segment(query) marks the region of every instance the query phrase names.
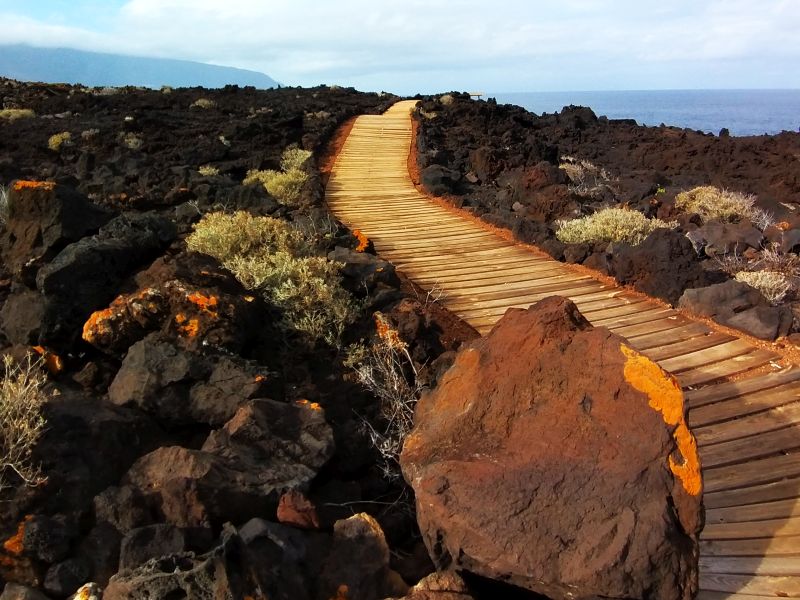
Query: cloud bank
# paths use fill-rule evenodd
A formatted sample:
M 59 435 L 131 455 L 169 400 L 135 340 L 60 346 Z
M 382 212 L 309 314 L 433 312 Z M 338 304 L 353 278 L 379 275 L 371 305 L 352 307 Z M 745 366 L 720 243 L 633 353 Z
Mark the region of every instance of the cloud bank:
M 378 0 L 268 0 L 133 0 L 103 3 L 74 0 L 66 10 L 62 1 L 38 0 L 35 14 L 27 1 L 0 1 L 0 19 L 4 24 L 0 42 L 186 59 L 258 70 L 288 84 L 307 85 L 334 83 L 402 92 L 478 89 L 495 91 L 755 87 L 800 87 L 800 70 L 795 67 L 800 56 L 800 4 L 794 0 L 674 0 L 667 5 L 649 0 L 513 0 L 479 1 L 405 0 L 397 3 Z

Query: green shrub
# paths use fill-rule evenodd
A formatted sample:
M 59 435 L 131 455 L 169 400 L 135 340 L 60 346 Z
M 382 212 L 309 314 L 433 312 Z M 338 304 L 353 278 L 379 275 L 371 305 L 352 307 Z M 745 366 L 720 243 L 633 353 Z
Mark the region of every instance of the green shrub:
M 46 380 L 40 361 L 35 361 L 29 357 L 24 362 L 18 363 L 6 355 L 3 359 L 4 374 L 0 384 L 0 490 L 9 486 L 9 475 L 27 485 L 36 485 L 44 481 L 39 466 L 32 461 L 32 453 L 35 446 L 44 430 L 46 423 L 42 413 L 42 409 L 46 399 L 42 389 Z
M 660 228 L 674 228 L 678 224 L 674 222 L 669 223 L 658 219 L 649 219 L 637 211 L 617 208 L 606 208 L 588 216 L 576 219 L 557 222 L 556 237 L 562 242 L 572 244 L 602 242 L 624 242 L 634 245 L 638 245 L 654 230 Z
M 754 209 L 755 196 L 720 189 L 712 186 L 701 186 L 688 191 L 679 193 L 676 197 L 675 202 L 676 207 L 688 213 L 696 213 L 705 221 L 713 219 L 730 222 L 750 217 Z
M 20 119 L 31 118 L 35 117 L 35 111 L 28 109 L 2 109 L 0 112 L 0 120 L 6 120 L 12 122 Z
M 312 151 L 304 150 L 294 147 L 289 147 L 282 152 L 281 163 L 281 168 L 285 173 L 294 170 L 301 170 L 305 164 L 312 156 Z
M 313 341 L 322 340 L 332 345 L 337 344 L 346 326 L 356 318 L 358 308 L 349 293 L 342 287 L 339 273 L 340 265 L 323 257 L 309 255 L 310 251 L 301 234 L 284 221 L 268 217 L 254 217 L 242 211 L 231 215 L 211 213 L 194 226 L 194 232 L 186 239 L 189 249 L 216 257 L 246 288 L 257 291 L 269 302 L 280 308 L 283 314 L 283 325 L 286 330 L 303 333 Z
M 270 195 L 283 205 L 293 207 L 298 205 L 301 196 L 302 190 L 308 178 L 307 173 L 294 169 L 287 172 L 281 172 L 272 170 L 256 171 L 249 171 L 243 182 L 245 186 L 261 183 Z
M 53 151 L 59 151 L 62 146 L 69 145 L 71 144 L 71 139 L 72 137 L 70 132 L 60 132 L 62 133 L 55 134 L 50 137 L 48 141 L 48 148 Z

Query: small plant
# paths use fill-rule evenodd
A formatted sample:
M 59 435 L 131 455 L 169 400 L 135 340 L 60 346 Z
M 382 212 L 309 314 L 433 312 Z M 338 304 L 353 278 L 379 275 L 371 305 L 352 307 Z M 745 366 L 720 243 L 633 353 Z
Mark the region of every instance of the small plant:
M 729 222 L 737 221 L 743 218 L 750 218 L 754 211 L 755 196 L 717 188 L 712 186 L 701 186 L 688 191 L 679 193 L 676 197 L 675 204 L 677 208 L 689 213 L 696 213 L 705 221 L 713 219 Z
M 214 256 L 248 289 L 259 291 L 266 300 L 282 310 L 284 329 L 288 332 L 300 332 L 313 341 L 321 340 L 333 346 L 337 345 L 346 326 L 353 322 L 359 309 L 349 293 L 341 286 L 340 265 L 323 257 L 315 256 L 301 234 L 284 221 L 268 217 L 254 217 L 243 211 L 230 215 L 214 213 L 204 216 L 187 239 L 188 249 Z
M 605 190 L 610 190 L 613 194 L 612 179 L 606 170 L 597 166 L 589 161 L 566 155 L 561 158 L 559 168 L 565 172 L 571 183 L 568 188 L 571 193 L 585 198 L 599 198 Z
M 130 132 L 120 136 L 121 142 L 127 149 L 133 150 L 137 150 L 141 149 L 144 143 L 143 139 L 134 133 Z
M 417 374 L 406 344 L 381 313 L 376 312 L 374 317 L 377 333 L 373 341 L 367 348 L 363 343 L 349 347 L 345 365 L 354 370 L 360 383 L 379 399 L 379 412 L 381 423 L 377 428 L 364 420 L 373 444 L 381 455 L 384 474 L 390 479 L 400 478 L 399 458 L 405 439 L 413 427 L 414 411 L 421 389 L 417 379 Z
M 617 208 L 606 208 L 588 216 L 572 220 L 557 221 L 556 237 L 562 242 L 572 244 L 602 242 L 623 242 L 633 245 L 638 245 L 653 231 L 660 228 L 673 228 L 677 226 L 677 222 L 666 222 L 659 219 L 649 219 L 637 211 Z
M 34 111 L 29 109 L 14 109 L 10 108 L 8 109 L 0 109 L 0 120 L 5 120 L 11 122 L 22 119 L 32 118 L 36 116 Z
M 173 93 L 174 89 L 173 87 L 167 85 L 163 85 L 160 89 L 161 93 L 165 95 L 169 95 Z
M 244 185 L 262 184 L 268 193 L 276 199 L 282 205 L 293 207 L 297 206 L 301 197 L 302 190 L 308 179 L 308 175 L 302 168 L 311 156 L 311 152 L 295 148 L 287 148 L 283 153 L 281 159 L 281 171 L 269 170 L 252 170 L 248 172 L 243 182 Z
M 216 107 L 216 102 L 210 99 L 206 98 L 199 98 L 190 106 L 192 107 L 199 108 L 204 110 L 209 109 Z
M 24 485 L 34 486 L 44 482 L 40 467 L 32 462 L 32 453 L 44 430 L 46 422 L 42 414 L 42 409 L 46 399 L 43 390 L 46 378 L 41 368 L 41 361 L 33 360 L 29 355 L 24 362 L 18 363 L 9 356 L 3 356 L 4 373 L 0 386 L 0 490 L 11 486 L 9 476 L 21 480 Z
M 443 105 L 445 106 L 449 106 L 453 104 L 454 100 L 455 100 L 452 94 L 445 94 L 439 98 L 439 102 Z
M 88 142 L 96 139 L 100 135 L 100 130 L 95 128 L 85 130 L 81 132 L 81 139 Z
M 206 165 L 199 167 L 198 171 L 201 176 L 208 177 L 214 177 L 218 176 L 220 172 L 218 168 L 210 165 Z
M 8 186 L 4 186 L 0 185 L 0 226 L 5 226 L 8 220 L 10 208 L 9 202 L 9 198 L 10 190 Z
M 63 146 L 67 146 L 71 145 L 72 136 L 70 132 L 60 132 L 62 133 L 55 134 L 50 137 L 48 141 L 48 148 L 54 152 L 58 152 Z
M 747 284 L 761 292 L 764 297 L 773 305 L 780 305 L 786 297 L 788 293 L 794 290 L 794 285 L 787 276 L 782 273 L 774 271 L 741 271 L 735 275 L 736 281 L 742 282 Z

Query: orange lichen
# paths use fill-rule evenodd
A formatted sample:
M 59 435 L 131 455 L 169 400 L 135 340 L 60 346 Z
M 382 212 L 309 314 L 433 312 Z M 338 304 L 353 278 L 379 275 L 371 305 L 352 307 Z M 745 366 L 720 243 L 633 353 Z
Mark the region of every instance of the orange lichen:
M 266 380 L 266 378 L 262 375 L 256 375 L 254 379 L 256 383 L 260 383 Z
M 218 299 L 213 296 L 207 296 L 197 292 L 195 292 L 187 295 L 187 299 L 205 312 L 216 316 L 216 313 L 218 305 Z
M 341 584 L 337 589 L 336 595 L 329 600 L 348 600 L 349 588 L 346 584 Z
M 175 321 L 178 326 L 178 332 L 191 339 L 198 336 L 200 330 L 199 320 L 195 318 L 189 318 L 179 312 L 175 317 Z
M 295 402 L 299 406 L 303 406 L 315 411 L 321 411 L 322 409 L 321 405 L 315 402 L 311 402 L 306 399 L 302 399 Z
M 683 394 L 676 379 L 667 373 L 654 362 L 622 343 L 620 349 L 626 359 L 624 370 L 624 378 L 633 388 L 647 395 L 650 407 L 661 413 L 663 420 L 669 425 L 674 427 L 673 436 L 682 460 L 676 460 L 673 456 L 669 457 L 670 470 L 680 481 L 685 491 L 690 495 L 697 496 L 702 492 L 702 477 L 695 438 L 689 429 L 685 419 Z
M 353 230 L 353 234 L 357 239 L 359 243 L 355 250 L 357 252 L 364 252 L 367 248 L 369 244 L 369 240 L 365 234 L 358 229 Z
M 17 180 L 14 184 L 13 189 L 16 191 L 21 191 L 27 189 L 43 189 L 49 191 L 55 189 L 55 183 L 46 181 L 42 182 L 38 181 L 22 180 Z
M 82 339 L 89 343 L 94 343 L 99 336 L 107 335 L 111 331 L 109 322 L 116 312 L 112 307 L 93 312 L 84 324 L 82 332 Z
M 32 519 L 32 515 L 26 515 L 19 524 L 16 532 L 3 543 L 3 549 L 10 554 L 16 556 L 21 555 L 24 549 L 24 536 L 27 523 Z
M 60 356 L 52 352 L 41 346 L 34 346 L 32 349 L 43 358 L 45 366 L 51 374 L 56 375 L 62 372 L 64 368 L 63 362 Z

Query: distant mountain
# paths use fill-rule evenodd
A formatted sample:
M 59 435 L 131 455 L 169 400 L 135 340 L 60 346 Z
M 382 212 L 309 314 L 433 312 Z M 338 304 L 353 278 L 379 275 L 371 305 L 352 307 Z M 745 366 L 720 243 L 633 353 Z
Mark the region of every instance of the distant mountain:
M 197 86 L 216 88 L 231 84 L 264 88 L 278 87 L 278 82 L 260 72 L 180 60 L 137 57 L 81 51 L 72 49 L 37 48 L 24 45 L 0 45 L 0 75 L 17 80 L 56 83 L 78 83 L 88 86 L 142 86 L 158 88 L 164 85 L 176 87 L 190 87 Z

